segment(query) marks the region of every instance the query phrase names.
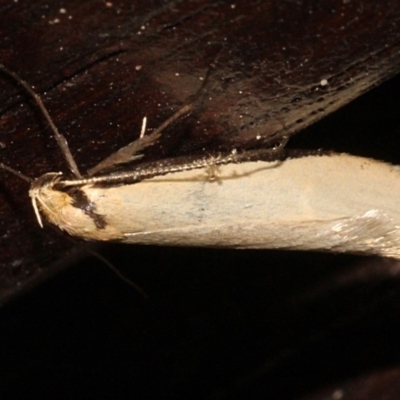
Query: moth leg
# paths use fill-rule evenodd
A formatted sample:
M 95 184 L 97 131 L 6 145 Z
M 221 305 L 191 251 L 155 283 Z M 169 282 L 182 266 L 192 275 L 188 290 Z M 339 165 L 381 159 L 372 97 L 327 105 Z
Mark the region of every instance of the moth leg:
M 210 158 L 206 161 L 207 163 L 205 167 L 206 172 L 208 180 L 208 181 L 213 182 L 220 182 L 220 174 L 221 172 L 219 164 L 218 166 L 218 161 L 221 156 L 219 155 L 220 156 Z
M 137 154 L 153 144 L 159 139 L 163 130 L 177 119 L 186 114 L 192 109 L 192 103 L 184 106 L 176 112 L 155 130 L 150 135 L 145 135 L 145 123 L 147 120 L 145 116 L 142 126 L 141 134 L 139 138 L 118 150 L 87 171 L 89 176 L 93 176 L 98 173 L 121 164 L 125 164 L 141 158 L 144 155 Z

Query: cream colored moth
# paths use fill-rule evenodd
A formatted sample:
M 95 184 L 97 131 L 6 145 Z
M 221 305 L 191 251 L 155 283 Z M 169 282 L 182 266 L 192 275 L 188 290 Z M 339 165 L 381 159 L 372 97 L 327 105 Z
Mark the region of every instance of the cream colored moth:
M 279 144 L 268 149 L 193 159 L 189 161 L 177 159 L 137 165 L 119 172 L 104 173 L 109 167 L 138 157 L 138 153 L 157 139 L 162 129 L 169 123 L 189 110 L 189 106 L 175 114 L 152 134 L 145 136 L 143 127 L 141 137 L 94 167 L 86 177 L 82 177 L 72 157 L 65 138 L 60 134 L 40 99 L 30 86 L 16 74 L 1 66 L 2 70 L 19 82 L 33 97 L 40 107 L 50 125 L 75 178 L 67 179 L 60 173 L 47 173 L 33 181 L 29 193 L 38 221 L 42 227 L 42 215 L 49 222 L 73 236 L 88 240 L 115 241 L 141 244 L 265 249 L 285 249 L 345 252 L 400 258 L 400 168 L 380 161 L 344 154 L 309 154 L 294 158 Z

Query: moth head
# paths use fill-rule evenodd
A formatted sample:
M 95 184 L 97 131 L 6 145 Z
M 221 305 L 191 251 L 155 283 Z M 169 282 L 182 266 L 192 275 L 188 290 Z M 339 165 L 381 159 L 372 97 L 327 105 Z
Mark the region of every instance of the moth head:
M 48 215 L 54 212 L 48 205 L 47 199 L 49 194 L 55 191 L 54 187 L 61 179 L 62 173 L 47 173 L 36 179 L 31 183 L 31 187 L 29 191 L 29 195 L 31 199 L 32 205 L 39 225 L 43 228 L 43 225 L 41 217 L 39 208 Z

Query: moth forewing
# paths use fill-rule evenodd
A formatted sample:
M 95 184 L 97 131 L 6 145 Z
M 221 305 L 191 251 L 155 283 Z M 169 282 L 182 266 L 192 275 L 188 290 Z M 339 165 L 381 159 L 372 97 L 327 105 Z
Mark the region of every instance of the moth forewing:
M 400 193 L 400 169 L 385 163 L 345 154 L 332 154 L 289 158 L 283 161 L 263 161 L 221 165 L 217 181 L 210 181 L 206 169 L 195 169 L 158 176 L 135 183 L 99 185 L 88 183 L 77 188 L 69 201 L 60 208 L 57 204 L 48 204 L 42 211 L 50 221 L 69 233 L 90 240 L 117 240 L 127 243 L 164 245 L 317 250 L 371 254 L 400 258 L 400 214 L 398 204 Z M 87 201 L 79 204 L 73 197 L 77 196 Z M 48 209 L 59 211 L 48 216 Z M 57 196 L 49 196 L 53 201 Z

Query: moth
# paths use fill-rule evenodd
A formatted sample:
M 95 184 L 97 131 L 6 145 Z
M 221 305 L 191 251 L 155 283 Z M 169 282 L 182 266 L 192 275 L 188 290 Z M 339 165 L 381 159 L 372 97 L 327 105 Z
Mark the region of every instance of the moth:
M 73 236 L 87 240 L 116 241 L 127 243 L 186 246 L 228 247 L 232 248 L 313 250 L 378 255 L 400 259 L 400 215 L 398 203 L 400 196 L 400 168 L 380 161 L 344 154 L 313 152 L 292 152 L 285 149 L 285 140 L 263 149 L 240 152 L 236 150 L 212 157 L 208 155 L 189 159 L 183 158 L 138 164 L 126 168 L 127 163 L 137 158 L 146 147 L 154 143 L 167 125 L 190 110 L 190 105 L 183 107 L 154 132 L 146 136 L 144 123 L 140 138 L 107 158 L 82 176 L 74 160 L 64 137 L 59 132 L 38 95 L 16 74 L 1 66 L 0 68 L 23 86 L 35 99 L 52 129 L 55 137 L 72 173 L 70 179 L 59 173 L 50 172 L 32 181 L 29 193 L 39 224 L 44 220 Z M 124 165 L 123 169 L 115 172 L 106 172 L 116 165 Z M 3 164 L 3 169 L 12 170 Z

